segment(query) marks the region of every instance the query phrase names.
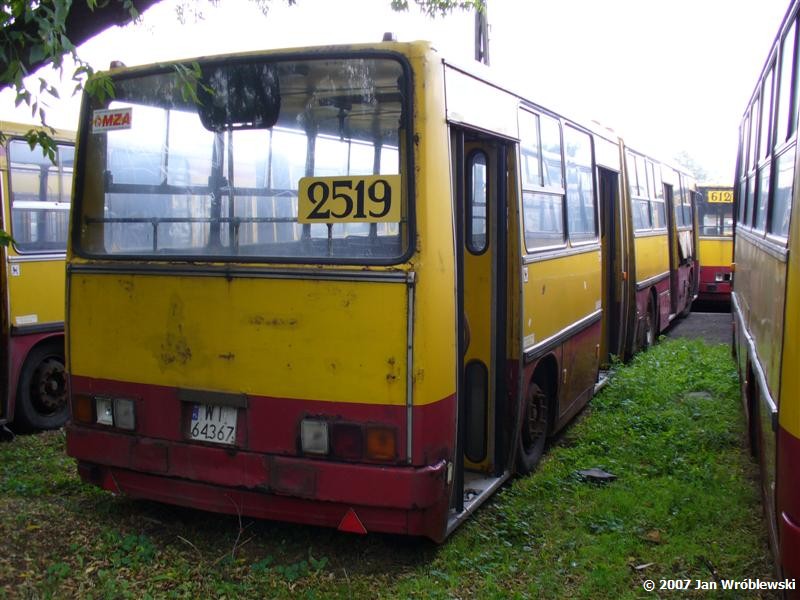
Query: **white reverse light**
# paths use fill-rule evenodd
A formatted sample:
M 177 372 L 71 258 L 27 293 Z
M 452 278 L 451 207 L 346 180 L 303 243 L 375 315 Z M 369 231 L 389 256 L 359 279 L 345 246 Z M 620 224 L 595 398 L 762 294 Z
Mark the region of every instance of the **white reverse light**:
M 304 419 L 301 423 L 301 445 L 303 453 L 326 455 L 329 451 L 329 445 L 328 424 L 324 421 L 308 419 Z
M 95 397 L 96 417 L 96 422 L 104 425 L 113 426 L 114 422 L 113 415 L 113 404 L 111 398 L 101 397 Z
M 128 430 L 135 430 L 135 412 L 134 401 L 130 399 L 120 398 L 114 398 L 114 405 L 113 413 L 114 421 L 114 425 L 117 427 Z

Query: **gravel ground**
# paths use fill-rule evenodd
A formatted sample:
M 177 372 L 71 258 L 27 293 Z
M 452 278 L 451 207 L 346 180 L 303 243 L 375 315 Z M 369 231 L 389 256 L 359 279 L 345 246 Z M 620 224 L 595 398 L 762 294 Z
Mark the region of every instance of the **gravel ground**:
M 668 337 L 679 338 L 701 338 L 711 345 L 719 343 L 730 344 L 732 335 L 731 324 L 731 312 L 697 312 L 693 310 L 687 317 L 675 319 L 666 333 Z M 697 307 L 706 311 L 708 307 Z

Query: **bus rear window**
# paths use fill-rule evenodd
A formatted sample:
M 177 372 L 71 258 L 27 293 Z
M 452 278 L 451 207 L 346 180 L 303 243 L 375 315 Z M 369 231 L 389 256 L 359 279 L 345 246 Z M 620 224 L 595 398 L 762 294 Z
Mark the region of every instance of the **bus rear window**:
M 376 58 L 314 60 L 229 62 L 199 65 L 199 81 L 188 80 L 171 70 L 115 79 L 115 98 L 101 105 L 96 102 L 84 116 L 84 128 L 88 130 L 80 205 L 77 209 L 78 250 L 89 254 L 151 258 L 158 256 L 299 262 L 393 262 L 407 253 L 409 234 L 408 180 L 400 174 L 407 133 L 404 67 L 396 60 Z M 218 81 L 229 81 L 228 86 L 217 90 Z

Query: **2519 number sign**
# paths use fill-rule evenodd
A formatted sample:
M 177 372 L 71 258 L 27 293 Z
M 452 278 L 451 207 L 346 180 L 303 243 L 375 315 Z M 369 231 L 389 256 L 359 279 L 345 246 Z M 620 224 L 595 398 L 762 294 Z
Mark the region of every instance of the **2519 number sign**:
M 302 177 L 299 182 L 298 221 L 302 223 L 399 222 L 401 218 L 401 175 L 378 175 L 373 176 L 323 177 Z

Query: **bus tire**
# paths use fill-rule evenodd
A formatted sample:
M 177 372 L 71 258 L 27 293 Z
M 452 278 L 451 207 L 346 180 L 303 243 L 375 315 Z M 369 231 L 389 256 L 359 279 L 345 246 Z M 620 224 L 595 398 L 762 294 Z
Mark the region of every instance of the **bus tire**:
M 528 390 L 521 427 L 519 442 L 517 448 L 517 473 L 524 475 L 531 473 L 536 467 L 544 451 L 547 436 L 548 426 L 549 396 L 537 381 L 531 381 Z
M 62 340 L 48 340 L 32 349 L 26 359 L 18 382 L 14 422 L 29 430 L 53 429 L 60 427 L 66 422 L 68 415 L 65 363 Z

